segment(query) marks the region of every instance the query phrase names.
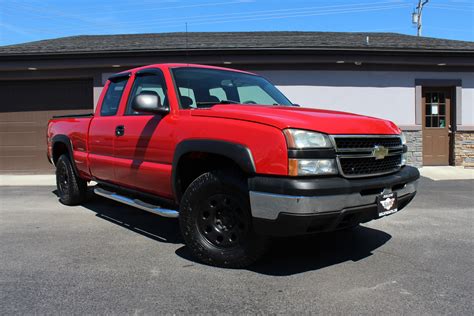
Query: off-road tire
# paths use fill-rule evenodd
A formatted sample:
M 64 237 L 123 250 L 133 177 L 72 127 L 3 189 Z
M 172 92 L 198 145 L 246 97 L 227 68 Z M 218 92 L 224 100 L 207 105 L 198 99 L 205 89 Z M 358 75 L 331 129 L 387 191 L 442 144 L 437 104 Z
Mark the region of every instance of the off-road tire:
M 179 218 L 183 239 L 194 257 L 201 262 L 210 265 L 229 268 L 242 268 L 248 266 L 256 261 L 264 254 L 268 244 L 268 239 L 257 234 L 253 231 L 249 197 L 245 176 L 235 171 L 216 170 L 202 174 L 191 183 L 185 192 L 181 201 Z
M 73 168 L 72 164 L 68 155 L 62 154 L 59 158 L 56 164 L 56 181 L 59 198 L 62 203 L 66 205 L 78 205 L 86 200 L 87 190 L 87 182 L 79 177 L 75 172 Z

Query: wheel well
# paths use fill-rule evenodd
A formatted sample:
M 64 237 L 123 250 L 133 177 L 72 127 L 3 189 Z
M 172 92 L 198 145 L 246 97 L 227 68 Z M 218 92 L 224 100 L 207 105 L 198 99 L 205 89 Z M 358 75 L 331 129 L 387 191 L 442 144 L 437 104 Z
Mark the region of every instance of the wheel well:
M 64 154 L 69 155 L 69 153 L 67 145 L 63 142 L 57 142 L 53 144 L 52 157 L 54 164 L 56 164 L 60 156 Z
M 231 159 L 223 155 L 200 152 L 192 152 L 186 154 L 181 157 L 177 165 L 176 176 L 176 191 L 175 193 L 178 201 L 179 201 L 189 185 L 197 178 L 201 175 L 212 170 L 227 169 L 237 171 L 245 175 L 245 172 Z

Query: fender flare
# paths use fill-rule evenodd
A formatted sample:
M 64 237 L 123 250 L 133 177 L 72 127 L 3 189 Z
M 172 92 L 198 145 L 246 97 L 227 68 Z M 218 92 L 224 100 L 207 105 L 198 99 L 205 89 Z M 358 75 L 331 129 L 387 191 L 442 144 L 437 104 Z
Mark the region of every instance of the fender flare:
M 176 199 L 179 200 L 177 184 L 177 170 L 178 164 L 182 156 L 188 153 L 195 152 L 214 154 L 220 155 L 230 159 L 234 162 L 245 172 L 249 174 L 256 174 L 256 169 L 252 154 L 249 148 L 243 145 L 226 141 L 207 139 L 192 139 L 190 140 L 185 140 L 181 142 L 176 146 L 172 165 L 172 185 L 173 193 Z
M 62 134 L 58 134 L 53 137 L 51 142 L 52 146 L 53 153 L 54 155 L 54 147 L 57 143 L 61 143 L 65 145 L 68 151 L 69 156 L 75 173 L 77 174 L 75 175 L 79 175 L 79 173 L 74 160 L 72 145 L 70 138 L 67 136 Z M 54 162 L 54 158 L 52 155 L 52 159 Z

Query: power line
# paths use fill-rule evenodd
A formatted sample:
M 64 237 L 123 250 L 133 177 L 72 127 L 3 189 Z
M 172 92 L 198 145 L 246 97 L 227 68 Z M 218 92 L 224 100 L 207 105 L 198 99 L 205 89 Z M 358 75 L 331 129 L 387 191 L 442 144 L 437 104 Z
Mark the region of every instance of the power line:
M 395 4 L 391 5 L 358 7 L 336 9 L 308 10 L 299 9 L 298 11 L 284 13 L 268 11 L 264 14 L 253 14 L 253 12 L 239 13 L 239 16 L 214 18 L 204 19 L 202 18 L 207 16 L 191 17 L 185 17 L 186 21 L 191 25 L 209 25 L 213 24 L 242 22 L 261 20 L 269 20 L 289 18 L 302 17 L 319 16 L 339 14 L 344 14 L 370 12 L 377 11 L 394 9 L 405 8 L 409 6 L 409 4 Z M 134 31 L 145 29 L 155 26 L 156 27 L 168 28 L 181 26 L 182 24 L 177 21 L 158 21 L 154 22 L 147 22 L 144 25 L 142 22 L 128 23 L 125 26 L 129 28 L 134 28 Z M 282 10 L 274 10 L 278 12 Z
M 341 9 L 337 10 L 327 10 L 323 11 L 319 10 L 315 11 L 306 11 L 293 12 L 289 14 L 283 14 L 261 15 L 253 15 L 245 16 L 239 19 L 239 21 L 245 21 L 268 20 L 279 19 L 301 17 L 319 16 L 339 14 L 358 13 L 378 11 L 385 10 L 403 8 L 405 8 L 409 5 L 394 5 L 390 6 L 378 6 L 362 8 Z M 228 22 L 234 22 L 227 19 L 213 19 L 211 20 L 201 20 L 192 24 L 195 25 L 201 25 L 214 24 Z M 168 25 L 171 26 L 176 26 L 174 25 Z
M 133 28 L 133 31 L 148 29 L 154 26 L 156 27 L 167 28 L 182 26 L 182 21 L 194 25 L 205 25 L 231 22 L 235 24 L 235 20 L 242 21 L 268 20 L 301 17 L 318 16 L 328 15 L 358 13 L 369 12 L 403 8 L 409 6 L 409 4 L 403 3 L 394 3 L 389 1 L 374 3 L 375 2 L 346 5 L 333 5 L 313 7 L 305 7 L 286 9 L 279 9 L 260 11 L 260 10 L 237 13 L 203 15 L 192 17 L 173 18 L 165 19 L 153 22 L 146 22 L 140 21 L 129 23 L 122 23 L 118 25 L 115 23 L 100 23 L 102 28 L 109 26 L 113 27 L 122 26 L 128 28 Z M 83 28 L 75 28 L 71 27 L 61 28 L 61 31 L 74 30 L 78 31 Z M 91 25 L 90 23 L 85 25 Z

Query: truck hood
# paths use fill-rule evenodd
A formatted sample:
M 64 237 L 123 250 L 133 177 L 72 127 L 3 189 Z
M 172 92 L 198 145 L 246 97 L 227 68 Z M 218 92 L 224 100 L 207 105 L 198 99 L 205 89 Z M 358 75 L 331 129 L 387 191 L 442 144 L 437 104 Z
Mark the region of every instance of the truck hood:
M 290 128 L 294 128 L 317 131 L 329 134 L 381 134 L 388 135 L 399 134 L 401 131 L 393 122 L 376 118 L 343 112 L 296 107 L 282 106 L 248 105 L 240 105 L 227 104 L 223 105 L 216 105 L 211 108 L 205 109 L 196 109 L 191 111 L 191 115 L 241 120 L 249 121 L 273 126 L 280 129 Z

